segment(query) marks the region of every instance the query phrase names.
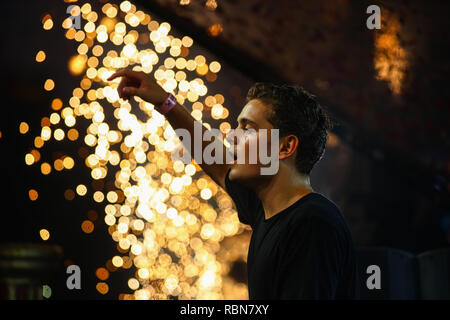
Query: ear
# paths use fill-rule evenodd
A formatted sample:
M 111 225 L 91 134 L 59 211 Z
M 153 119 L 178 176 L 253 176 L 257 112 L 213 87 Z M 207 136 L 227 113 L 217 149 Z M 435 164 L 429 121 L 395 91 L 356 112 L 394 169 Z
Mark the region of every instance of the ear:
M 290 157 L 294 154 L 297 149 L 299 144 L 299 140 L 297 136 L 296 136 L 292 134 L 281 138 L 280 137 L 279 155 L 279 159 L 282 160 Z

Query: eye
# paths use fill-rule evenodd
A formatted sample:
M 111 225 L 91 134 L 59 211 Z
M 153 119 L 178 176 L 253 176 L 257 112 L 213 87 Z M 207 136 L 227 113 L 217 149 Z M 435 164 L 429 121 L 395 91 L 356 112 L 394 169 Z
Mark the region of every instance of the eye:
M 249 126 L 247 127 L 246 128 L 245 126 L 244 131 L 246 135 L 250 135 L 256 132 L 256 131 L 253 127 Z

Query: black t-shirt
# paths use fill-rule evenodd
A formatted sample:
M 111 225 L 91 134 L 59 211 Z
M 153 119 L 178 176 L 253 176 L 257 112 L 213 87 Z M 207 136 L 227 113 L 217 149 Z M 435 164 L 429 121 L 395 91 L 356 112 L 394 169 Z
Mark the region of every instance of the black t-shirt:
M 341 213 L 335 204 L 320 194 L 315 192 L 309 193 L 287 208 L 269 219 L 265 219 L 264 210 L 261 202 L 254 191 L 235 181 L 229 180 L 228 172 L 225 180 L 226 190 L 235 203 L 240 221 L 251 226 L 253 231 L 250 243 L 247 262 L 249 299 L 358 299 L 359 291 L 354 247 L 349 230 Z

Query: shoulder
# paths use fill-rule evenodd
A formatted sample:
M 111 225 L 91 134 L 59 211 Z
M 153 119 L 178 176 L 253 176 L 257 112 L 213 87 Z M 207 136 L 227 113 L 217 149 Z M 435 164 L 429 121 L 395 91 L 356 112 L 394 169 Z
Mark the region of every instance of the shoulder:
M 351 234 L 343 216 L 337 205 L 322 195 L 315 193 L 310 195 L 305 201 L 292 212 L 285 226 L 286 232 L 282 235 L 281 242 L 284 248 L 284 252 L 289 255 L 302 254 L 306 252 L 322 259 L 337 261 L 343 261 L 348 255 L 352 246 L 352 241 Z
M 291 215 L 289 220 L 289 231 L 296 233 L 301 230 L 312 229 L 308 231 L 314 232 L 342 234 L 347 232 L 347 225 L 339 207 L 333 202 L 321 194 L 314 192 L 307 196 L 301 205 L 297 207 Z

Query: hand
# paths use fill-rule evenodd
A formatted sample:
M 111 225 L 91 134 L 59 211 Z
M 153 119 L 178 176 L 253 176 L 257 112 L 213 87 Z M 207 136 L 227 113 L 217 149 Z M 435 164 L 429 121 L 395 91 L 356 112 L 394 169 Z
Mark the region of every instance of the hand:
M 122 69 L 110 76 L 107 80 L 110 81 L 118 77 L 122 77 L 119 85 L 117 89 L 118 91 L 119 97 L 125 100 L 129 100 L 133 96 L 137 96 L 144 100 L 157 106 L 161 105 L 165 101 L 169 94 L 150 76 L 142 71 L 140 72 L 134 71 L 127 69 Z

